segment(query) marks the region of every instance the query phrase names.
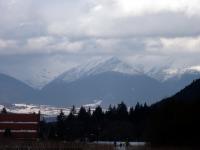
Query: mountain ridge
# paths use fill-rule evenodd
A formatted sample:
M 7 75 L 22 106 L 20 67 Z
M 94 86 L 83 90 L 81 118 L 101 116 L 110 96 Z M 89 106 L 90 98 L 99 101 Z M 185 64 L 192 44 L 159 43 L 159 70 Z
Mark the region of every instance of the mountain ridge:
M 68 70 L 59 76 L 58 76 L 56 80 L 62 80 L 66 82 L 71 82 L 76 80 L 80 78 L 98 74 L 109 71 L 113 71 L 122 73 L 133 74 L 142 74 L 138 70 L 123 62 L 117 58 L 115 57 L 109 57 L 105 59 L 99 58 L 97 58 L 90 60 L 86 63 L 73 68 L 69 70 Z
M 14 100 L 16 102 L 26 101 L 30 102 L 34 99 L 31 98 L 39 91 L 33 89 L 23 82 L 20 81 L 10 76 L 4 74 L 0 74 L 0 101 L 3 102 L 9 102 Z
M 17 76 L 13 74 L 7 73 L 2 73 L 13 77 L 15 77 L 14 78 L 23 82 L 29 86 L 35 89 L 40 90 L 46 86 L 48 84 L 54 80 L 59 78 L 68 82 L 74 81 L 79 78 L 88 76 L 93 74 L 94 75 L 103 72 L 109 71 L 113 71 L 125 73 L 130 74 L 145 74 L 161 82 L 165 82 L 169 80 L 175 80 L 173 79 L 179 80 L 183 76 L 186 74 L 199 74 L 200 76 L 200 67 L 199 65 L 182 68 L 177 68 L 171 67 L 167 65 L 166 66 L 154 67 L 147 68 L 143 66 L 136 64 L 134 66 L 121 60 L 116 57 L 106 57 L 104 58 L 100 57 L 96 57 L 88 60 L 84 63 L 67 70 L 63 70 L 56 73 L 48 69 L 46 69 L 38 70 L 38 73 L 34 73 L 29 77 Z M 113 62 L 114 66 L 111 66 Z
M 22 94 L 18 98 L 15 92 L 20 89 L 15 90 L 12 92 L 8 92 L 9 94 L 5 95 L 2 88 L 0 92 L 6 98 L 2 98 L 3 101 L 10 100 L 14 102 L 18 99 L 20 99 L 29 103 L 52 104 L 66 104 L 73 105 L 72 102 L 76 105 L 81 105 L 87 103 L 91 103 L 95 99 L 99 99 L 103 100 L 103 104 L 114 103 L 119 103 L 120 101 L 124 101 L 131 104 L 135 104 L 137 100 L 142 102 L 146 101 L 150 104 L 156 101 L 165 97 L 169 97 L 180 90 L 185 86 L 191 82 L 191 81 L 200 77 L 200 73 L 197 67 L 191 67 L 185 70 L 181 76 L 173 76 L 165 80 L 159 80 L 153 77 L 152 78 L 153 74 L 160 71 L 160 69 L 154 69 L 149 73 L 145 72 L 141 69 L 137 67 L 132 67 L 124 62 L 115 57 L 109 57 L 104 59 L 100 58 L 96 58 L 88 62 L 77 67 L 71 69 L 65 72 L 47 84 L 41 89 L 34 89 L 26 84 L 20 81 L 19 82 L 24 85 L 25 88 L 21 91 L 17 92 Z M 157 89 L 157 94 L 154 93 Z M 161 76 L 165 76 L 162 73 Z
M 74 102 L 75 103 L 88 103 L 95 99 L 102 99 L 104 104 L 116 103 L 124 101 L 130 104 L 134 104 L 138 101 L 149 101 L 154 99 L 158 99 L 162 97 L 157 96 L 157 91 L 164 90 L 161 84 L 156 80 L 145 75 L 132 75 L 116 72 L 111 71 L 109 72 L 105 72 L 97 75 L 91 76 L 68 83 L 64 82 L 60 83 L 56 82 L 53 82 L 44 88 L 42 94 L 47 95 L 44 93 L 51 93 L 49 99 L 58 99 L 63 102 L 64 101 L 72 106 Z M 150 87 L 145 85 L 150 85 L 155 88 L 148 89 Z M 144 98 L 145 92 L 149 98 Z M 66 96 L 61 97 L 65 94 Z M 45 99 L 45 96 L 42 98 Z

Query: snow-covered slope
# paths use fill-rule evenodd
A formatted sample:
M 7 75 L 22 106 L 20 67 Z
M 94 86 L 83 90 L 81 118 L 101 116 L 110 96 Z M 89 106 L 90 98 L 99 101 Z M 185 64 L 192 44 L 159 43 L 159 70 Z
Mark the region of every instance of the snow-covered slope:
M 90 60 L 84 64 L 81 65 L 77 67 L 71 69 L 65 72 L 56 79 L 58 81 L 71 82 L 88 76 L 95 75 L 106 72 L 111 71 L 123 73 L 128 74 L 140 74 L 141 72 L 137 69 L 132 67 L 115 57 L 110 57 L 106 58 L 95 58 Z
M 96 75 L 105 72 L 109 71 L 113 71 L 128 74 L 144 74 L 157 80 L 162 82 L 172 78 L 177 78 L 177 79 L 186 74 L 200 74 L 200 66 L 193 66 L 182 68 L 176 68 L 166 65 L 168 66 L 164 66 L 156 67 L 157 66 L 147 68 L 143 66 L 134 64 L 135 65 L 129 65 L 115 57 L 99 58 L 101 57 L 97 58 L 93 58 L 89 60 L 85 63 L 66 71 L 62 70 L 58 72 L 54 72 L 49 70 L 44 69 L 37 72 L 36 72 L 30 76 L 26 77 L 20 77 L 16 76 L 16 78 L 22 81 L 35 89 L 41 89 L 46 85 L 55 79 L 58 81 L 64 81 L 69 83 L 70 82 L 92 75 Z
M 173 68 L 163 69 L 162 71 L 163 75 L 162 78 L 164 81 L 169 80 L 172 78 L 176 78 L 179 79 L 184 76 L 187 75 L 197 75 L 199 74 L 200 76 L 200 66 L 190 66 L 192 67 L 180 68 Z

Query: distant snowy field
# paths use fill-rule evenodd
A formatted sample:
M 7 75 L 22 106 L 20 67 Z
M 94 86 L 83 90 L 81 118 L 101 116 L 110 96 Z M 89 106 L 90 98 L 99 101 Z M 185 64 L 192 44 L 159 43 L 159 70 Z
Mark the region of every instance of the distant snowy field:
M 0 110 L 1 110 L 5 107 L 8 112 L 15 113 L 20 113 L 24 114 L 36 113 L 40 112 L 41 113 L 41 117 L 43 117 L 47 119 L 50 118 L 55 118 L 61 111 L 62 110 L 66 116 L 67 115 L 70 113 L 71 107 L 56 107 L 48 105 L 44 105 L 26 104 L 0 104 Z M 83 105 L 83 107 L 87 108 L 91 108 L 91 110 L 94 110 L 97 106 L 101 105 L 102 101 L 100 99 L 99 101 L 95 101 L 95 103 Z M 78 112 L 80 108 L 76 108 L 77 113 Z
M 66 115 L 69 114 L 70 110 L 70 108 L 60 107 L 55 107 L 47 105 L 42 105 L 26 104 L 12 104 L 8 105 L 5 105 L 7 106 L 1 105 L 0 104 L 0 108 L 1 110 L 4 106 L 8 112 L 15 113 L 38 113 L 40 111 L 41 114 L 47 116 L 54 117 L 52 116 L 56 116 L 60 113 L 61 109 Z

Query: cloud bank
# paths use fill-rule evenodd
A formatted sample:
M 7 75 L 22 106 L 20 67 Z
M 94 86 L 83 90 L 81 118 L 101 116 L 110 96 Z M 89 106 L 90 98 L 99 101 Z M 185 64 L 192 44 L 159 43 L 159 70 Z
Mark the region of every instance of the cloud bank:
M 0 0 L 0 57 L 5 59 L 0 59 L 0 72 L 12 72 L 10 64 L 19 69 L 21 65 L 26 70 L 31 63 L 32 73 L 37 70 L 33 68 L 45 68 L 54 72 L 60 72 L 80 63 L 92 57 L 99 56 L 116 56 L 132 64 L 140 64 L 147 67 L 152 66 L 157 66 L 168 63 L 174 67 L 181 67 L 186 66 L 199 65 L 200 43 L 200 0 L 175 0 L 171 1 L 167 0 L 86 0 L 41 0 Z M 22 61 L 22 63 L 13 63 L 13 59 Z

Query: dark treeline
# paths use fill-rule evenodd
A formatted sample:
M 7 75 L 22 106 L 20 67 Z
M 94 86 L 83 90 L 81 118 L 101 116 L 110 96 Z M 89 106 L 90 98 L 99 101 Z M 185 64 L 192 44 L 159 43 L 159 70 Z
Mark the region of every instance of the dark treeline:
M 105 141 L 117 141 L 121 140 L 126 141 L 124 140 L 135 141 L 145 141 L 145 126 L 149 112 L 149 108 L 146 104 L 142 105 L 138 103 L 135 107 L 128 109 L 126 105 L 122 102 L 116 106 L 111 106 L 104 112 L 99 105 L 92 113 L 90 109 L 91 108 L 87 109 L 82 106 L 77 113 L 75 107 L 72 108 L 70 114 L 67 116 L 61 111 L 57 118 L 57 123 L 49 123 L 41 122 L 41 136 L 44 138 L 73 141 L 78 140 L 83 140 L 96 141 L 100 140 Z
M 126 141 L 142 141 L 149 142 L 156 145 L 199 145 L 200 133 L 200 80 L 196 80 L 190 85 L 173 96 L 169 98 L 163 100 L 148 107 L 146 104 L 141 105 L 138 102 L 136 106 L 129 109 L 127 107 L 123 102 L 115 106 L 111 106 L 105 111 L 99 106 L 92 113 L 90 109 L 85 109 L 83 106 L 78 113 L 74 106 L 67 117 L 62 111 L 57 117 L 57 121 L 53 123 L 49 123 L 41 122 L 41 137 L 45 139 L 63 140 L 72 141 L 81 140 L 96 141 L 100 140 L 105 141 L 117 141 L 121 140 Z
M 146 104 L 142 105 L 138 103 L 136 106 L 129 109 L 127 107 L 123 102 L 116 107 L 111 105 L 105 113 L 99 105 L 91 114 L 91 110 L 81 107 L 78 113 L 75 111 L 75 107 L 73 107 L 69 115 L 67 117 L 62 111 L 57 117 L 57 122 L 53 123 L 46 123 L 42 122 L 41 127 L 41 137 L 55 140 L 80 141 L 99 141 L 97 140 L 106 141 L 143 141 L 148 142 L 152 144 L 159 145 L 197 145 L 200 138 L 200 117 L 197 115 L 200 115 L 200 107 L 199 103 L 190 103 L 190 104 L 177 101 L 173 99 L 167 99 L 159 103 L 155 104 L 151 106 L 147 106 Z

